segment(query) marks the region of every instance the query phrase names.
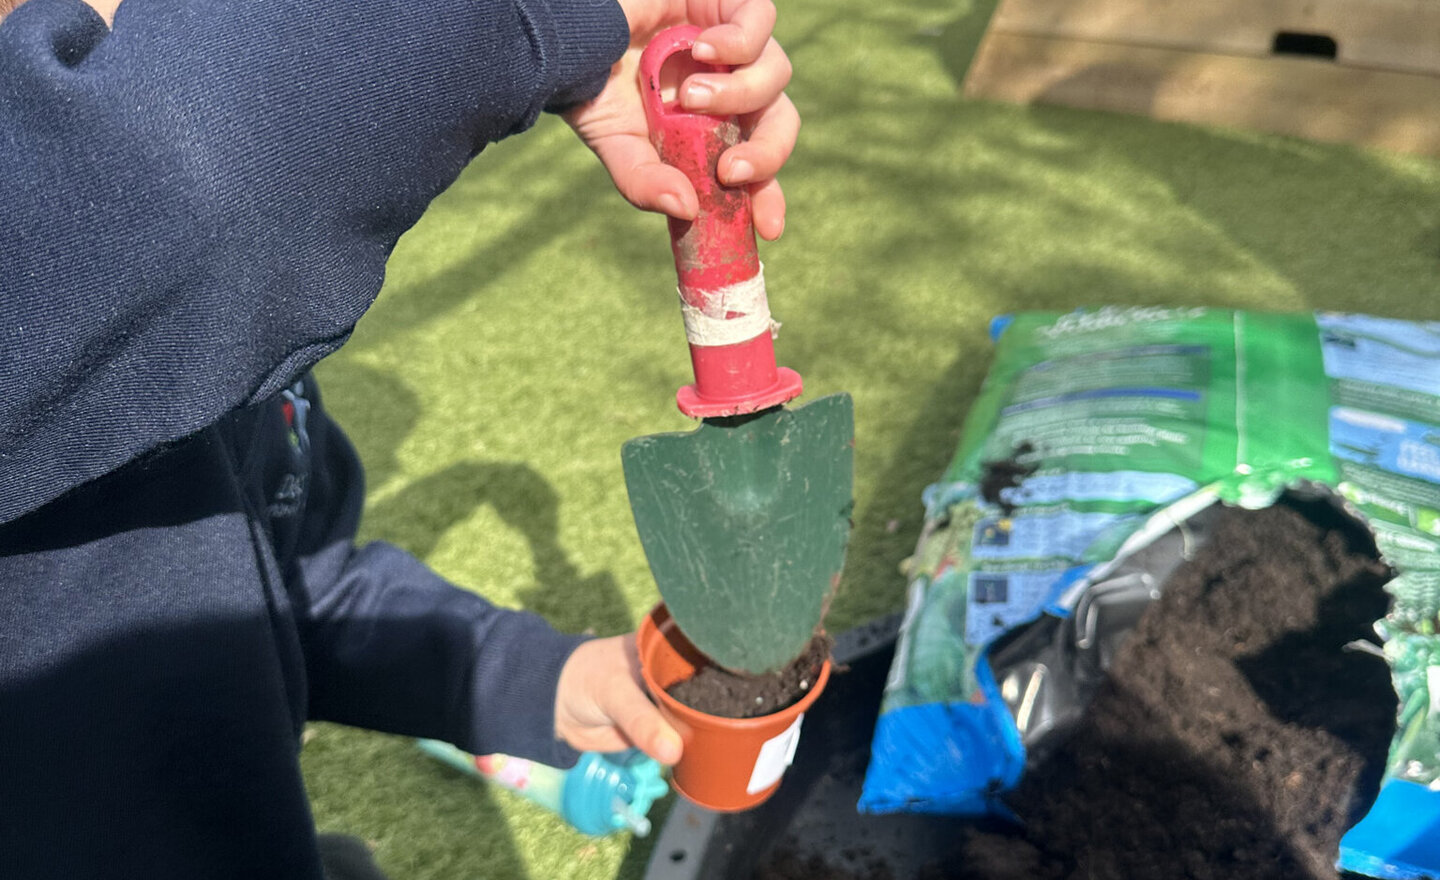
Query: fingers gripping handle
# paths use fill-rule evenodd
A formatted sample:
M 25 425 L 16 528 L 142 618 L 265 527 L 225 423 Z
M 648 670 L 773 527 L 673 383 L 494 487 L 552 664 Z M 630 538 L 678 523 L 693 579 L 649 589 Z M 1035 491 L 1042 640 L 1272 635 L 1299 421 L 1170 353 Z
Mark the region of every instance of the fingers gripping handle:
M 794 371 L 776 366 L 771 322 L 756 245 L 749 194 L 745 187 L 725 187 L 718 179 L 717 165 L 722 152 L 740 141 L 738 119 L 691 113 L 680 108 L 678 100 L 665 101 L 663 71 L 668 60 L 691 49 L 701 28 L 685 25 L 662 32 L 646 48 L 640 62 L 641 89 L 652 143 L 663 161 L 687 174 L 699 197 L 699 214 L 693 222 L 669 218 L 669 229 L 696 383 L 677 392 L 678 407 L 691 417 L 706 418 L 743 414 L 782 404 L 802 392 L 801 378 Z M 691 59 L 689 70 L 726 70 Z
M 644 51 L 641 62 L 642 87 L 650 138 L 663 161 L 687 174 L 699 197 L 700 215 L 693 223 L 670 218 L 670 230 L 680 283 L 690 291 L 711 290 L 749 280 L 760 272 L 750 211 L 749 196 L 745 189 L 724 187 L 716 177 L 719 155 L 740 141 L 739 123 L 735 118 L 691 113 L 681 109 L 677 100 L 665 101 L 663 71 L 667 60 L 690 50 L 700 29 L 689 25 L 664 31 Z M 684 70 L 724 71 L 716 66 L 692 60 Z

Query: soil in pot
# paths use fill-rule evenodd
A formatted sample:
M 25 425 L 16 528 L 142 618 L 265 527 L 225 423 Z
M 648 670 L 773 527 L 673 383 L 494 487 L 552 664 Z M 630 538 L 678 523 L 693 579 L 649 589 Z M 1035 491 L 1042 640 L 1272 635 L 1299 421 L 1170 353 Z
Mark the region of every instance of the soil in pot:
M 1365 812 L 1375 794 L 1394 727 L 1395 699 L 1384 661 L 1346 646 L 1375 637 L 1371 626 L 1388 608 L 1383 586 L 1389 575 L 1366 532 L 1327 504 L 1289 500 L 1262 511 L 1227 510 L 1209 541 L 1168 579 L 1163 596 L 1149 608 L 1117 656 L 1107 680 L 1072 737 L 1028 774 L 1007 800 L 1024 825 L 974 827 L 962 834 L 950 858 L 894 875 L 922 880 L 1176 880 L 1260 880 L 1336 880 L 1333 864 L 1341 835 Z M 782 844 L 756 873 L 756 878 L 869 878 L 868 871 L 835 870 Z
M 815 637 L 801 656 L 778 672 L 756 676 L 735 673 L 713 664 L 701 667 L 695 675 L 667 688 L 667 693 L 683 704 L 711 715 L 728 718 L 751 718 L 775 713 L 797 702 L 809 692 L 830 652 L 834 641 L 827 635 L 822 634 Z

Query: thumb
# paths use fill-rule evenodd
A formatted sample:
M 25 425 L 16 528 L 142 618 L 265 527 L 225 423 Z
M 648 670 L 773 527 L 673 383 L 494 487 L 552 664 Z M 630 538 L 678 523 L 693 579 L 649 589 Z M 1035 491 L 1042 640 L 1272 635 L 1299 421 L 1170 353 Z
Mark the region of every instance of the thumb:
M 624 736 L 639 749 L 662 764 L 673 765 L 680 760 L 683 750 L 683 741 L 680 735 L 666 720 L 657 708 L 633 682 L 622 678 L 609 693 L 604 710 Z

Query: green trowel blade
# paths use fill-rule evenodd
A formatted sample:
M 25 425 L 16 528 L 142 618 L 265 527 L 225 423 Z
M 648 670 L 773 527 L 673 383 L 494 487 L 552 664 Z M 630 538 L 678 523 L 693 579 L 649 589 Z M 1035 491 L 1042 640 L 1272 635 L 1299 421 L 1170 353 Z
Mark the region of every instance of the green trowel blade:
M 622 460 L 636 526 L 659 591 L 681 631 L 712 660 L 729 669 L 756 674 L 778 669 L 801 654 L 814 634 L 842 571 L 853 503 L 853 403 L 848 394 L 836 394 L 793 409 L 779 408 L 754 416 L 707 420 L 694 432 L 637 437 L 623 445 Z

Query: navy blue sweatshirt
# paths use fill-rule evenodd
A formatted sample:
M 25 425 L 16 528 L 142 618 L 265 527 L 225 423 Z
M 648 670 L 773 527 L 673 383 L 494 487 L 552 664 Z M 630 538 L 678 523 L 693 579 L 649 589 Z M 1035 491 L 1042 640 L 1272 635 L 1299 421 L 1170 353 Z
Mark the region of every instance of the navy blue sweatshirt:
M 125 0 L 110 31 L 80 0 L 31 0 L 0 24 L 0 878 L 319 878 L 320 865 L 297 761 L 298 736 L 305 719 L 323 719 L 567 764 L 575 754 L 554 739 L 553 696 L 559 670 L 577 642 L 529 614 L 497 610 L 388 544 L 353 545 L 364 485 L 352 447 L 325 415 L 307 368 L 342 343 L 377 293 L 394 242 L 485 144 L 527 128 L 539 114 L 593 96 L 629 39 L 623 15 L 611 0 Z

